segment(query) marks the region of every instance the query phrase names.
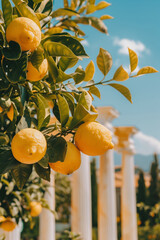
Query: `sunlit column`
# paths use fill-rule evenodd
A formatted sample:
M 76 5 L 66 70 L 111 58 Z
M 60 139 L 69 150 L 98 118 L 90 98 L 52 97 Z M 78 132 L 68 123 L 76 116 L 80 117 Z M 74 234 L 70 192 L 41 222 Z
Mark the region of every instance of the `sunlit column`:
M 5 240 L 20 240 L 21 238 L 21 229 L 22 225 L 21 227 L 21 221 L 18 226 L 17 224 L 17 226 L 12 232 L 8 232 L 4 231 L 1 229 L 0 230 L 0 237 L 4 235 L 5 236 Z
M 108 150 L 104 155 L 100 156 L 99 180 L 98 189 L 98 239 L 101 240 L 116 240 L 117 238 L 117 231 L 116 210 L 116 197 L 115 186 L 114 171 L 114 167 L 113 150 Z M 99 107 L 98 110 L 99 115 L 99 119 L 98 120 L 112 132 L 113 132 L 113 128 L 111 122 L 120 115 L 118 113 L 114 108 L 110 107 Z
M 116 128 L 115 129 L 115 134 L 118 138 L 118 142 L 116 147 L 118 151 L 122 154 L 122 179 L 121 200 L 121 206 L 122 228 L 122 239 L 125 240 L 136 240 L 138 239 L 137 234 L 137 226 L 136 205 L 136 196 L 134 179 L 135 175 L 134 171 L 134 152 L 135 154 L 133 142 L 130 138 L 133 134 L 137 132 L 136 128 L 132 127 L 118 127 Z
M 71 223 L 72 231 L 78 233 L 80 233 L 83 239 L 84 240 L 92 240 L 92 228 L 91 207 L 91 185 L 90 164 L 90 160 L 88 155 L 82 154 L 82 161 L 80 169 L 73 173 L 72 178 L 72 195 L 71 216 Z
M 47 209 L 43 209 L 41 215 L 40 213 L 40 218 L 39 235 L 39 240 L 55 240 L 55 218 L 53 213 L 52 213 Z M 55 210 L 55 191 L 54 174 L 52 170 L 51 175 L 51 179 L 50 183 L 46 182 L 46 184 L 50 184 L 50 185 L 47 190 L 45 194 L 45 198 L 47 201 L 50 207 L 50 209 Z

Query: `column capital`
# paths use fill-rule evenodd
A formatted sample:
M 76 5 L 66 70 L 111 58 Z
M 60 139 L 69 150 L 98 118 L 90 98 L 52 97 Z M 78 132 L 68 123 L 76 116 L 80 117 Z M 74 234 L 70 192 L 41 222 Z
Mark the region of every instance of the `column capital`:
M 131 138 L 131 136 L 138 132 L 138 129 L 136 127 L 132 126 L 127 126 L 125 127 L 114 127 L 114 133 L 117 138 L 117 142 L 115 146 L 115 149 L 119 152 L 126 152 L 130 154 L 134 154 L 135 152 L 133 141 Z
M 105 122 L 109 122 L 111 123 L 114 119 L 119 117 L 119 112 L 117 110 L 110 106 L 106 106 L 102 107 L 99 107 L 97 108 L 99 116 L 98 114 L 98 120 L 103 124 L 107 123 Z

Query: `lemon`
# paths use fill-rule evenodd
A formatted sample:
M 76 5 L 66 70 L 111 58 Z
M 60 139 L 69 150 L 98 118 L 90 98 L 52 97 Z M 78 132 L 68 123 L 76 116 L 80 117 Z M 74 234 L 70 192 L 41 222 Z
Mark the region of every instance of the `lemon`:
M 27 50 L 33 51 L 38 47 L 41 41 L 41 33 L 40 29 L 36 23 L 32 20 L 28 18 L 24 17 L 20 17 L 13 19 L 11 23 L 8 26 L 6 30 L 6 38 L 8 42 L 13 41 L 17 42 L 21 47 L 22 51 L 29 51 Z
M 31 209 L 30 213 L 32 217 L 36 217 L 39 216 L 42 210 L 42 208 L 41 203 L 34 201 L 33 200 L 30 204 L 30 209 Z
M 44 59 L 39 68 L 39 71 L 33 66 L 31 62 L 28 62 L 27 71 L 28 71 L 27 74 L 27 80 L 32 81 L 30 82 L 35 82 L 40 80 L 43 79 L 46 74 L 47 74 L 48 70 L 48 64 L 47 59 Z
M 112 137 L 110 132 L 107 128 L 100 124 L 96 122 L 87 122 L 85 123 L 84 123 L 78 128 L 76 133 L 75 136 L 75 143 L 79 150 L 85 154 L 91 156 L 101 155 L 105 153 L 108 149 L 112 149 L 114 145 L 113 145 L 112 141 Z
M 73 143 L 69 142 L 67 142 L 67 150 L 66 155 L 64 161 L 65 162 L 58 161 L 54 163 L 49 163 L 50 166 L 54 171 L 67 175 L 72 173 L 80 167 L 81 161 L 81 157 L 80 152 Z
M 0 106 L 0 113 L 4 112 L 3 111 L 3 110 Z
M 37 162 L 43 158 L 46 152 L 47 146 L 46 140 L 43 134 L 39 131 L 35 129 L 29 128 L 25 128 L 27 129 L 23 129 L 16 134 L 13 139 L 11 143 L 11 147 L 13 155 L 15 158 L 17 160 L 22 163 L 28 164 L 32 164 L 36 162 Z
M 5 231 L 10 232 L 8 231 L 13 231 L 15 229 L 16 225 L 17 224 L 10 219 L 12 218 L 6 218 L 6 220 L 5 221 L 1 223 L 0 227 Z

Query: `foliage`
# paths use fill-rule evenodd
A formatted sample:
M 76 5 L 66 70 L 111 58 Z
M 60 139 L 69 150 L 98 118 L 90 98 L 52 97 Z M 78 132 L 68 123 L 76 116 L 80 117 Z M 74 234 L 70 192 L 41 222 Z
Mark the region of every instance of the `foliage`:
M 147 201 L 146 194 L 146 189 L 144 177 L 144 172 L 141 170 L 139 173 L 138 187 L 137 192 L 137 203 L 142 203 L 146 204 L 146 199 Z M 147 221 L 147 215 L 145 211 L 143 210 L 145 209 L 142 209 L 138 208 L 137 210 L 138 212 L 140 221 L 142 226 L 146 225 L 145 224 L 146 219 Z
M 143 222 L 141 222 L 141 217 L 140 220 L 140 224 L 138 225 L 143 226 L 147 224 L 147 223 L 151 226 L 152 226 L 159 223 L 160 221 L 160 203 L 158 203 L 154 206 L 153 207 L 146 205 L 143 203 L 139 203 L 137 204 L 138 210 L 138 212 L 143 212 L 144 219 L 143 217 L 142 221 L 143 219 Z
M 160 238 L 160 224 L 158 224 L 156 225 L 152 227 L 151 227 L 148 225 L 147 225 L 143 227 L 139 227 L 138 230 L 138 236 L 139 238 L 137 239 L 142 240 L 148 240 L 150 239 L 155 240 L 159 240 Z
M 154 160 L 151 166 L 150 174 L 151 176 L 151 183 L 149 188 L 149 192 L 148 203 L 150 206 L 153 206 L 160 201 L 159 188 L 158 183 L 159 185 L 158 178 L 158 173 L 159 175 L 158 170 L 159 172 L 158 167 L 158 158 L 156 154 L 154 156 Z
M 55 193 L 56 205 L 56 209 L 57 217 L 58 215 L 57 221 L 63 223 L 68 223 L 70 219 L 71 212 L 70 208 L 71 204 L 71 186 L 69 178 L 67 176 L 57 173 L 55 176 Z
M 144 177 L 144 172 L 141 170 L 139 173 L 138 187 L 137 192 L 137 203 L 144 202 L 142 203 L 146 203 L 146 189 Z
M 97 213 L 98 211 L 97 206 L 98 208 L 97 202 L 98 198 L 97 200 L 98 193 L 96 192 L 98 191 L 97 186 L 96 168 L 96 159 L 93 159 L 91 163 L 91 190 L 92 196 L 91 194 L 92 198 L 92 225 L 95 229 L 96 228 L 98 224 L 97 221 Z
M 57 238 L 57 240 L 83 240 L 79 234 L 74 233 L 67 230 L 63 232 L 60 237 Z
M 45 199 L 44 198 L 44 194 L 47 189 L 47 185 L 41 182 L 43 181 L 35 174 L 32 174 L 29 180 L 25 185 L 22 192 L 17 187 L 15 182 L 10 174 L 6 174 L 1 176 L 0 185 L 0 216 L 9 217 L 13 218 L 18 223 L 21 218 L 24 223 L 29 221 L 31 229 L 34 226 L 36 219 L 32 218 L 30 214 L 30 202 L 35 201 L 42 203 L 42 207 L 49 209 L 49 207 Z
M 79 66 L 76 65 L 79 61 L 88 56 L 81 42 L 84 38 L 80 38 L 86 34 L 80 29 L 80 24 L 85 24 L 90 25 L 105 34 L 109 31 L 103 21 L 113 18 L 107 15 L 96 18 L 93 13 L 109 6 L 107 2 L 103 1 L 96 4 L 95 1 L 86 0 L 76 1 L 64 1 L 64 7 L 53 11 L 53 0 L 26 1 L 12 0 L 13 7 L 9 0 L 2 0 L 2 10 L 0 16 L 0 106 L 2 110 L 0 114 L 0 174 L 3 174 L 11 170 L 18 187 L 22 189 L 34 168 L 40 177 L 49 180 L 50 168 L 47 163 L 57 161 L 55 156 L 59 156 L 59 160 L 63 162 L 66 151 L 66 143 L 62 137 L 71 133 L 73 136 L 78 126 L 84 122 L 89 121 L 94 121 L 97 117 L 97 113 L 94 108 L 92 102 L 94 96 L 101 97 L 97 86 L 110 86 L 118 91 L 132 103 L 131 94 L 128 88 L 118 82 L 145 74 L 157 72 L 153 67 L 145 67 L 139 70 L 137 74 L 132 73 L 137 68 L 138 58 L 135 52 L 129 49 L 130 65 L 131 70 L 129 75 L 121 65 L 111 79 L 106 80 L 106 77 L 112 66 L 112 57 L 106 50 L 101 48 L 97 57 L 97 65 L 104 77 L 101 81 L 96 81 L 88 69 L 94 70 L 94 66 L 93 62 L 84 70 Z M 25 164 L 23 166 L 13 157 L 11 149 L 11 142 L 15 134 L 22 129 L 30 127 L 35 128 L 43 132 L 48 142 L 48 149 L 44 158 L 36 164 L 29 166 Z M 7 27 L 13 19 L 21 16 L 30 18 L 42 29 L 42 38 L 40 46 L 32 53 L 30 51 L 22 52 L 18 43 L 12 41 L 7 43 L 5 35 Z M 28 61 L 31 61 L 34 67 L 38 69 L 44 58 L 48 60 L 48 74 L 40 82 L 29 82 L 26 76 Z M 56 117 L 57 122 L 49 126 L 51 114 Z M 48 101 L 52 101 L 55 105 L 50 112 Z M 12 114 L 7 114 L 12 106 Z M 72 67 L 76 67 L 75 71 L 71 70 Z M 49 135 L 52 131 L 54 136 Z

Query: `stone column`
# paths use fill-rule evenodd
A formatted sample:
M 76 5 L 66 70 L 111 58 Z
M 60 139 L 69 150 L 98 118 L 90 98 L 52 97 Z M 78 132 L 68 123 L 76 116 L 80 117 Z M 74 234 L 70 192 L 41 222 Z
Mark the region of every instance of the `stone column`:
M 4 235 L 5 236 L 5 240 L 20 240 L 21 238 L 21 228 L 22 226 L 21 221 L 20 221 L 16 228 L 11 232 L 7 232 L 2 230 L 1 228 L 0 231 L 0 237 Z
M 90 165 L 90 161 L 89 156 L 85 155 L 86 154 L 81 154 L 82 161 L 80 169 L 73 173 L 72 178 L 72 194 L 71 215 L 71 227 L 73 232 L 80 233 L 83 239 L 84 240 L 92 240 L 92 228 L 91 207 L 91 184 Z
M 55 240 L 55 218 L 53 213 L 52 213 L 47 209 L 43 209 L 41 215 L 40 213 L 40 218 L 39 235 L 39 240 Z M 54 177 L 54 173 L 55 172 L 51 171 L 51 179 L 50 183 L 48 182 L 45 183 L 50 185 L 48 189 L 45 194 L 45 198 L 47 201 L 49 205 L 52 210 L 55 210 L 55 190 Z
M 117 238 L 117 217 L 116 219 L 117 214 L 116 209 L 116 195 L 115 186 L 114 167 L 113 150 L 108 150 L 104 155 L 100 156 L 99 180 L 98 189 L 98 239 L 101 240 L 116 240 Z M 113 128 L 111 122 L 116 118 L 120 115 L 119 114 L 114 108 L 110 107 L 99 107 L 98 109 L 99 115 L 98 120 L 105 126 L 113 133 Z
M 116 127 L 115 130 L 115 134 L 118 138 L 118 142 L 116 147 L 118 151 L 122 154 L 122 179 L 121 200 L 121 204 L 122 234 L 122 239 L 125 240 L 136 240 L 138 239 L 137 232 L 137 224 L 136 205 L 136 201 L 135 180 L 134 182 L 135 175 L 134 162 L 134 158 L 133 156 L 135 152 L 134 149 L 133 141 L 130 139 L 131 135 L 135 134 L 138 130 L 134 127 Z

